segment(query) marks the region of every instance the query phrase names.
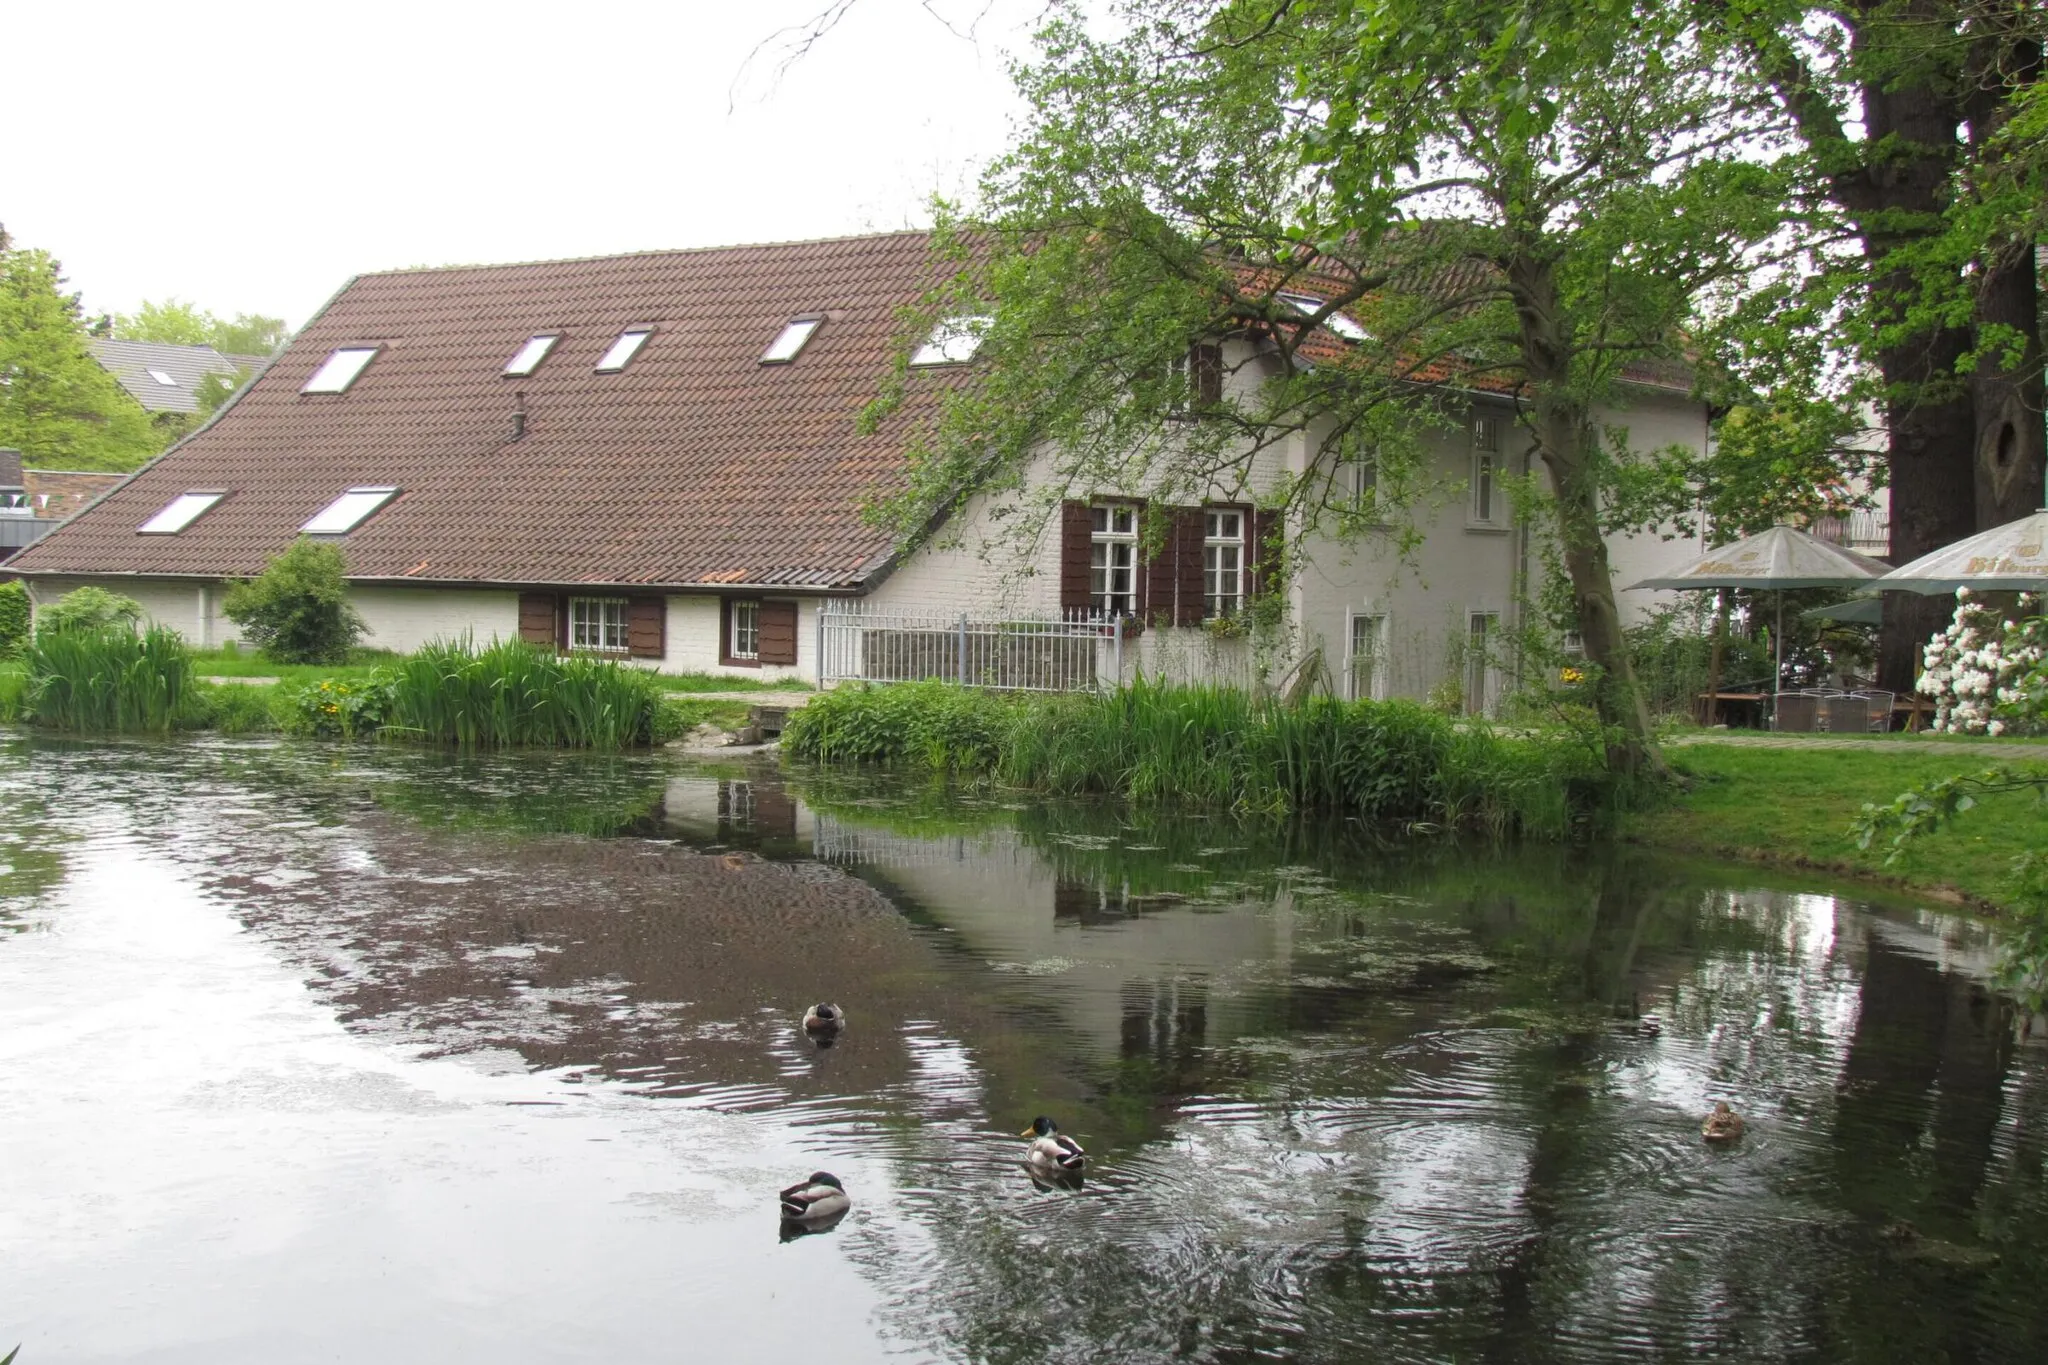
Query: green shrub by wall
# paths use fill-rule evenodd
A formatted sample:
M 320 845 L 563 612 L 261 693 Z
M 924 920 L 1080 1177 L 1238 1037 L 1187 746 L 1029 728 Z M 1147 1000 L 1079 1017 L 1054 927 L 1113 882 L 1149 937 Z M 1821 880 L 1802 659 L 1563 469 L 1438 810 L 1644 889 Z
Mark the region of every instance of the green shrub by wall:
M 72 632 L 95 632 L 118 628 L 133 630 L 141 621 L 144 613 L 141 604 L 132 598 L 91 586 L 76 589 L 43 608 L 36 616 L 35 629 L 40 636 Z
M 265 657 L 286 664 L 344 664 L 365 630 L 365 623 L 347 600 L 345 559 L 338 547 L 301 538 L 271 562 L 257 578 L 234 584 L 223 600 L 223 613 L 238 624 Z
M 0 583 L 0 659 L 13 659 L 19 657 L 27 643 L 31 628 L 31 608 L 25 585 L 19 579 Z

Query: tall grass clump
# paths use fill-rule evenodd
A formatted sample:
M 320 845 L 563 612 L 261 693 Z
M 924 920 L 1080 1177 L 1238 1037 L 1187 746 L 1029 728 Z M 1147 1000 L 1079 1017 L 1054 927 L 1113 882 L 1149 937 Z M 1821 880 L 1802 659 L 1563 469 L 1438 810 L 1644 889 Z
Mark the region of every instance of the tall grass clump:
M 1615 799 L 1595 745 L 1567 734 L 1509 735 L 1405 701 L 1349 703 L 1318 697 L 1296 705 L 1223 687 L 1142 680 L 1112 693 L 1006 698 L 938 683 L 843 689 L 823 695 L 792 716 L 783 747 L 795 757 L 840 764 L 877 764 L 979 774 L 1058 794 L 1100 793 L 1136 802 L 1224 808 L 1246 813 L 1324 812 L 1348 815 L 1376 823 L 1422 823 L 1501 834 L 1561 837 L 1608 813 Z
M 123 626 L 38 631 L 27 655 L 27 706 L 36 723 L 62 730 L 94 732 L 167 731 L 202 719 L 191 651 L 177 633 L 159 625 L 137 633 Z
M 468 637 L 430 644 L 394 665 L 384 677 L 390 689 L 384 734 L 469 748 L 544 747 L 619 749 L 649 742 L 664 693 L 653 674 L 608 660 L 573 655 L 565 657 L 520 641 L 497 640 L 480 647 Z

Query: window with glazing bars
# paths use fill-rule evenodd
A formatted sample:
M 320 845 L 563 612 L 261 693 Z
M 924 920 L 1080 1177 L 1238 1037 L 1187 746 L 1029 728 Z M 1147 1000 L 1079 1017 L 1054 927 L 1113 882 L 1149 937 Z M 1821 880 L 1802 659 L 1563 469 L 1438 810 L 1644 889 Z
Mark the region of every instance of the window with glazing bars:
M 1137 530 L 1137 508 L 1123 504 L 1108 504 L 1092 507 L 1091 556 L 1091 607 L 1106 616 L 1126 616 L 1135 614 Z
M 1489 416 L 1476 416 L 1473 421 L 1473 441 L 1471 487 L 1471 515 L 1474 522 L 1492 525 L 1502 520 L 1501 494 L 1498 485 L 1500 450 L 1498 420 Z
M 1384 616 L 1356 614 L 1351 617 L 1349 662 L 1348 669 L 1350 699 L 1355 700 L 1374 699 L 1377 695 L 1378 674 L 1377 669 L 1384 632 Z
M 1210 618 L 1233 616 L 1242 608 L 1244 582 L 1244 513 L 1234 509 L 1211 509 L 1204 513 L 1204 616 Z
M 628 648 L 627 601 L 620 598 L 571 597 L 569 606 L 570 644 L 573 649 L 624 653 Z
M 1498 614 L 1489 612 L 1471 612 L 1468 618 L 1468 633 L 1465 666 L 1465 699 L 1467 712 L 1476 715 L 1486 714 L 1491 704 L 1490 683 L 1492 674 L 1490 652 L 1493 637 L 1497 632 Z
M 759 603 L 754 601 L 734 601 L 730 607 L 730 624 L 729 657 L 739 659 L 754 659 L 759 657 Z

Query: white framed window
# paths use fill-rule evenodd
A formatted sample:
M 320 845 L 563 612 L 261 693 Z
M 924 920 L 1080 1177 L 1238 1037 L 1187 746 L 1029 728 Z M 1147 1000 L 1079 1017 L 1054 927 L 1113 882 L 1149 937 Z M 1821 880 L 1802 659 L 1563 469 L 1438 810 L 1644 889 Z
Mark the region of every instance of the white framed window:
M 1244 592 L 1245 513 L 1240 509 L 1207 509 L 1204 513 L 1204 617 L 1217 618 L 1236 615 L 1242 609 Z
M 1221 346 L 1214 342 L 1195 342 L 1168 362 L 1174 395 L 1168 416 L 1182 418 L 1192 417 L 1221 403 L 1223 395 L 1223 366 Z
M 912 355 L 909 365 L 919 367 L 969 363 L 977 355 L 995 319 L 985 315 L 961 315 L 940 319 L 926 342 Z
M 144 534 L 176 534 L 183 530 L 224 498 L 225 493 L 217 491 L 191 491 L 179 495 L 138 528 L 138 532 Z
M 1137 508 L 1129 504 L 1104 504 L 1091 507 L 1091 607 L 1105 616 L 1135 616 L 1137 561 Z
M 760 604 L 756 601 L 736 601 L 729 603 L 729 620 L 728 654 L 732 659 L 759 659 L 759 624 Z
M 627 601 L 623 598 L 595 597 L 570 597 L 569 602 L 569 640 L 571 649 L 623 653 L 628 650 Z
M 636 328 L 624 331 L 613 343 L 595 367 L 596 373 L 615 373 L 623 371 L 639 353 L 652 333 L 652 328 Z
M 166 372 L 154 369 L 146 371 L 158 385 L 176 387 L 177 381 Z
M 330 503 L 300 528 L 307 534 L 344 534 L 350 532 L 394 497 L 399 490 L 392 486 L 368 486 L 349 489 Z
M 1507 521 L 1505 494 L 1500 485 L 1501 469 L 1501 448 L 1499 418 L 1488 415 L 1475 415 L 1472 424 L 1472 440 L 1469 517 L 1472 524 L 1487 527 L 1502 527 Z
M 508 377 L 524 377 L 533 375 L 560 339 L 560 333 L 532 335 L 504 367 L 503 374 Z
M 1354 611 L 1349 620 L 1349 645 L 1346 662 L 1346 681 L 1348 698 L 1352 700 L 1375 700 L 1380 698 L 1383 679 L 1382 656 L 1386 640 L 1386 617 L 1382 614 Z
M 1342 511 L 1376 520 L 1377 510 L 1378 466 L 1376 457 L 1368 454 L 1338 462 L 1333 483 L 1333 500 Z
M 302 388 L 301 392 L 307 394 L 339 394 L 347 391 L 379 352 L 379 347 L 351 347 L 335 349 L 321 365 Z
M 1469 715 L 1488 715 L 1497 699 L 1492 654 L 1498 643 L 1499 614 L 1493 611 L 1475 610 L 1468 612 L 1468 619 L 1464 671 L 1465 709 Z
M 760 358 L 760 364 L 781 364 L 793 361 L 824 322 L 822 317 L 811 316 L 794 318 L 787 323 Z
M 1331 332 L 1346 340 L 1357 342 L 1365 340 L 1368 335 L 1364 327 L 1343 311 L 1331 312 L 1322 325 Z M 1281 292 L 1273 296 L 1303 317 L 1312 317 L 1325 306 L 1325 300 L 1301 293 Z

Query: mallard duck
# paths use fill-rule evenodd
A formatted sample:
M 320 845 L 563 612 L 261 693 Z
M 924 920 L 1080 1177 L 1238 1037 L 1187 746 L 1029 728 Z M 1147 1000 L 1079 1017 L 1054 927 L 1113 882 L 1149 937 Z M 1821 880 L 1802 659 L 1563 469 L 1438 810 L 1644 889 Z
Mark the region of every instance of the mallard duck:
M 1061 1133 L 1053 1119 L 1040 1115 L 1020 1136 L 1032 1139 L 1027 1152 L 1027 1163 L 1033 1166 L 1073 1174 L 1083 1172 L 1087 1158 L 1079 1143 Z
M 1661 1033 L 1663 1025 L 1660 1017 L 1654 1013 L 1648 1013 L 1642 1015 L 1636 1022 L 1636 1029 L 1639 1035 L 1648 1038 L 1657 1038 Z
M 802 1026 L 806 1033 L 813 1035 L 835 1035 L 846 1027 L 845 1012 L 835 1004 L 819 1003 L 809 1007 L 803 1017 Z
M 1703 1138 L 1710 1142 L 1730 1142 L 1742 1137 L 1745 1122 L 1730 1106 L 1725 1100 L 1716 1103 L 1714 1110 L 1702 1121 L 1701 1130 Z
M 815 1172 L 806 1180 L 781 1191 L 779 1195 L 782 1218 L 788 1221 L 814 1224 L 838 1217 L 850 1209 L 850 1200 L 838 1178 L 827 1172 Z

